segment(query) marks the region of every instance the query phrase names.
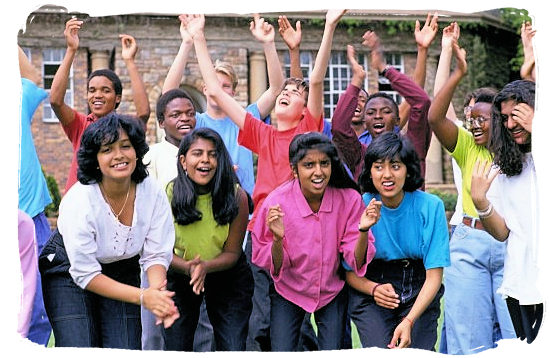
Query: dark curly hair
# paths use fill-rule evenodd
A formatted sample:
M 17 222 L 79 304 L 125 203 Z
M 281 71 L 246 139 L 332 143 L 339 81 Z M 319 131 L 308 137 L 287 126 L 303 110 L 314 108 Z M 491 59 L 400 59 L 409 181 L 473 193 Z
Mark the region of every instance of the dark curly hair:
M 366 108 L 368 104 L 372 99 L 379 98 L 384 98 L 391 102 L 391 104 L 394 114 L 396 117 L 396 121 L 399 122 L 399 109 L 398 105 L 391 95 L 388 94 L 384 92 L 376 92 L 369 95 L 368 96 L 365 104 L 365 108 Z
M 96 77 L 101 76 L 105 77 L 110 80 L 113 85 L 114 89 L 116 95 L 122 95 L 122 84 L 120 79 L 118 75 L 113 71 L 109 69 L 98 69 L 100 70 L 93 71 L 89 76 L 87 82 L 87 90 L 89 87 L 89 83 L 92 78 Z M 120 104 L 120 102 L 119 102 L 115 104 L 115 110 Z
M 517 80 L 507 84 L 503 88 L 495 97 L 493 104 L 491 134 L 489 142 L 489 149 L 494 155 L 494 162 L 506 176 L 510 177 L 520 174 L 523 168 L 523 162 L 525 153 L 530 151 L 530 144 L 524 145 L 520 145 L 515 142 L 502 119 L 501 107 L 502 103 L 509 100 L 513 100 L 518 103 L 525 103 L 534 109 L 535 101 L 535 83 L 527 80 Z
M 133 147 L 136 153 L 137 160 L 135 169 L 130 178 L 136 183 L 142 182 L 148 175 L 147 167 L 143 162 L 143 157 L 149 148 L 146 142 L 145 134 L 139 120 L 136 118 L 112 112 L 99 119 L 86 128 L 82 135 L 80 147 L 77 153 L 78 168 L 77 177 L 82 184 L 89 184 L 101 182 L 103 175 L 99 168 L 97 155 L 102 145 L 110 144 L 116 142 L 119 138 L 119 132 L 122 130 L 126 132 Z
M 373 139 L 369 145 L 365 154 L 363 170 L 359 177 L 359 184 L 363 192 L 378 193 L 373 183 L 370 172 L 373 164 L 378 160 L 392 159 L 397 158 L 406 165 L 407 173 L 404 185 L 403 190 L 408 192 L 412 192 L 422 187 L 424 180 L 421 174 L 421 168 L 419 158 L 414 147 L 407 138 L 397 133 L 391 132 L 386 132 Z
M 239 182 L 232 165 L 230 156 L 220 135 L 215 131 L 209 128 L 204 127 L 192 131 L 184 136 L 180 144 L 178 152 L 178 158 L 183 155 L 186 155 L 191 145 L 200 138 L 210 141 L 214 144 L 217 156 L 217 165 L 216 172 L 210 183 L 212 199 L 212 209 L 215 221 L 220 225 L 225 225 L 230 223 L 237 217 L 239 210 L 239 203 L 235 189 L 235 185 Z M 172 211 L 175 221 L 181 225 L 187 225 L 202 219 L 202 213 L 196 209 L 197 196 L 197 190 L 195 184 L 186 174 L 178 159 L 177 164 L 178 175 L 173 181 L 173 193 L 171 203 Z
M 184 98 L 189 100 L 193 106 L 193 108 L 197 108 L 192 98 L 188 94 L 188 93 L 183 90 L 179 88 L 175 88 L 168 91 L 162 94 L 157 101 L 156 108 L 156 114 L 158 122 L 161 123 L 165 120 L 164 113 L 168 104 L 169 103 L 176 98 Z
M 328 185 L 335 188 L 351 188 L 357 190 L 359 193 L 359 188 L 357 185 L 348 174 L 344 166 L 338 156 L 337 149 L 329 138 L 318 132 L 308 132 L 306 133 L 296 135 L 292 140 L 289 147 L 289 161 L 293 170 L 296 170 L 298 162 L 306 156 L 309 150 L 317 150 L 326 154 L 331 159 L 331 174 Z

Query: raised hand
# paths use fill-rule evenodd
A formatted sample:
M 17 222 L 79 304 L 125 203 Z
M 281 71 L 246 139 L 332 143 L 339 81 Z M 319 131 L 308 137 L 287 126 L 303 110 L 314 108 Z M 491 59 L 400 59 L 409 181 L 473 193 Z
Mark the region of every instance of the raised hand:
M 264 20 L 264 18 L 260 18 L 259 14 L 255 13 L 254 16 L 254 20 L 250 22 L 250 30 L 254 37 L 259 41 L 263 43 L 274 42 L 275 31 L 273 26 Z
M 432 16 L 429 12 L 424 25 L 420 30 L 420 21 L 416 20 L 414 36 L 418 47 L 428 48 L 435 38 L 437 34 L 438 28 L 438 22 L 437 24 L 438 17 L 437 13 Z
M 126 34 L 120 34 L 119 37 L 121 40 L 122 50 L 121 55 L 123 59 L 123 60 L 127 61 L 128 60 L 134 60 L 138 49 L 137 43 L 134 37 L 130 35 Z
M 65 39 L 66 37 L 67 47 L 68 47 L 74 50 L 78 49 L 79 45 L 79 38 L 78 33 L 82 26 L 83 22 L 84 21 L 78 20 L 75 16 L 66 22 L 64 33 Z
M 194 39 L 198 35 L 204 33 L 205 18 L 204 14 L 183 14 L 179 16 L 181 24 L 185 29 L 190 36 Z M 180 32 L 181 34 L 181 29 Z
M 326 16 L 326 24 L 333 25 L 335 25 L 343 16 L 347 11 L 348 10 L 336 9 L 332 9 L 327 11 Z
M 481 210 L 485 209 L 488 205 L 488 201 L 486 195 L 489 189 L 492 182 L 498 174 L 498 171 L 496 170 L 491 171 L 492 167 L 492 163 L 488 161 L 482 161 L 478 159 L 475 163 L 472 174 L 471 185 L 471 192 L 470 194 L 474 203 L 478 209 L 481 208 Z
M 278 203 L 277 205 L 270 207 L 266 219 L 266 223 L 268 227 L 272 233 L 274 237 L 274 241 L 279 241 L 283 239 L 284 233 L 284 226 L 283 219 L 284 213 Z
M 532 123 L 534 115 L 534 109 L 526 103 L 519 103 L 512 109 L 512 118 L 526 130 L 530 133 L 532 133 Z
M 285 15 L 279 16 L 278 20 L 279 30 L 278 28 L 279 33 L 290 50 L 294 50 L 300 46 L 302 36 L 301 27 L 301 22 L 299 21 L 296 22 L 296 29 L 294 29 Z
M 357 77 L 359 81 L 360 80 L 362 84 L 367 74 L 364 68 L 361 64 L 358 63 L 354 47 L 351 45 L 347 45 L 347 60 L 352 70 L 352 76 Z
M 467 73 L 467 71 L 466 50 L 462 48 L 460 48 L 457 42 L 453 42 L 453 54 L 456 58 L 457 62 L 456 61 L 457 68 L 461 73 L 463 75 Z
M 361 216 L 359 226 L 363 229 L 370 229 L 373 225 L 377 223 L 380 217 L 380 211 L 382 203 L 374 198 L 372 198 L 367 207 Z
M 182 42 L 187 43 L 192 43 L 193 39 L 190 33 L 187 31 L 185 17 L 188 15 L 182 14 L 177 17 L 180 21 L 180 35 L 182 39 Z
M 371 64 L 373 68 L 380 72 L 384 69 L 386 64 L 381 47 L 379 38 L 377 34 L 373 31 L 369 30 L 362 36 L 363 40 L 362 44 L 367 47 L 371 50 Z

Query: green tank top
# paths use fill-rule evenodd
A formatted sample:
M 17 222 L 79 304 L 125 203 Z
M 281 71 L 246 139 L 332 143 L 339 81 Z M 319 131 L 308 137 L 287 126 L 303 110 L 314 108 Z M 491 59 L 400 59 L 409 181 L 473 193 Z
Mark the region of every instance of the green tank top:
M 229 233 L 229 224 L 220 226 L 214 219 L 212 208 L 212 199 L 211 192 L 207 194 L 199 195 L 197 199 L 196 207 L 202 214 L 202 220 L 186 225 L 181 225 L 174 221 L 175 231 L 175 241 L 174 254 L 186 260 L 193 260 L 199 253 L 201 260 L 210 260 L 216 257 L 222 252 Z M 173 182 L 168 184 L 166 189 L 169 201 L 171 202 L 173 193 Z

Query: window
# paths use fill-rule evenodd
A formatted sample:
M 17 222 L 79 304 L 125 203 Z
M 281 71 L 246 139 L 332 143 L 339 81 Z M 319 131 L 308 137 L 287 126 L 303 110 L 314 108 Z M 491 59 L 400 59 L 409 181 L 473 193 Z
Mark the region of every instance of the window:
M 380 75 L 378 78 L 379 91 L 386 93 L 392 96 L 396 103 L 400 104 L 402 101 L 402 97 L 398 93 L 398 92 L 393 90 L 390 83 L 388 79 Z M 403 59 L 400 54 L 391 53 L 386 53 L 386 64 L 392 66 L 400 72 L 404 72 Z
M 345 91 L 350 82 L 352 74 L 351 69 L 347 62 L 347 56 L 345 51 L 332 51 L 324 81 L 324 91 L 323 95 L 324 109 L 324 118 L 331 119 L 338 101 L 339 96 Z M 305 79 L 309 79 L 309 75 L 313 68 L 312 53 L 305 51 L 300 53 L 302 71 Z M 287 52 L 284 57 L 285 65 L 285 73 L 288 78 L 290 75 L 290 58 Z M 358 61 L 367 69 L 366 56 L 363 54 L 358 54 Z
M 43 49 L 43 74 L 44 88 L 49 94 L 54 76 L 62 61 L 65 54 L 65 49 Z M 44 100 L 43 113 L 43 122 L 58 122 L 58 119 L 50 105 L 49 96 Z M 73 107 L 73 99 L 74 95 L 73 88 L 73 72 L 71 68 L 64 101 L 69 107 Z

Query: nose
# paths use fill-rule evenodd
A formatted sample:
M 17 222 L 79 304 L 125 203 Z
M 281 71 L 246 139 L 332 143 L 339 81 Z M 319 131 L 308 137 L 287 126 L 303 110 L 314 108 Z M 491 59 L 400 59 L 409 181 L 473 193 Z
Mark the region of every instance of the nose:
M 389 166 L 384 166 L 382 173 L 383 177 L 383 178 L 387 178 L 391 177 L 391 171 Z

